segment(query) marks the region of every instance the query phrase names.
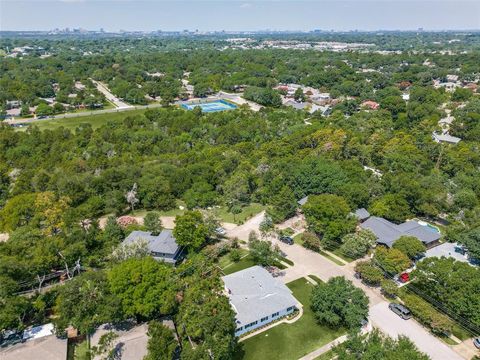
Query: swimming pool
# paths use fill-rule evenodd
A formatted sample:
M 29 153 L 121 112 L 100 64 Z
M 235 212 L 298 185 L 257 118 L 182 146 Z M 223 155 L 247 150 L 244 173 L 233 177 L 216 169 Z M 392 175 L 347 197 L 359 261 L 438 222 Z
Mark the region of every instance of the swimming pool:
M 202 112 L 215 112 L 228 110 L 232 110 L 237 108 L 237 105 L 231 103 L 224 100 L 215 100 L 213 101 L 209 101 L 202 103 L 185 103 L 181 104 L 181 107 L 187 110 L 192 110 L 196 107 L 200 107 L 202 110 Z

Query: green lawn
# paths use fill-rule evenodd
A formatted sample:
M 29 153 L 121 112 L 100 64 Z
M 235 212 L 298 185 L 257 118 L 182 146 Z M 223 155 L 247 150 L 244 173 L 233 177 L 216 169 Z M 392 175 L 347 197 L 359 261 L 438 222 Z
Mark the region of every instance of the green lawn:
M 94 129 L 99 127 L 108 121 L 120 121 L 124 119 L 129 116 L 133 116 L 144 113 L 146 109 L 142 109 L 138 110 L 121 111 L 117 113 L 98 114 L 94 115 L 88 115 L 70 118 L 61 119 L 41 120 L 34 122 L 40 130 L 50 129 L 51 130 L 58 128 L 62 126 L 70 129 L 74 129 L 78 126 L 83 123 L 90 123 Z M 17 128 L 20 130 L 25 130 L 26 126 L 22 128 Z
M 140 216 L 144 217 L 147 213 L 148 212 L 154 211 L 159 213 L 161 217 L 162 216 L 174 216 L 181 215 L 186 211 L 180 209 L 179 206 L 184 206 L 184 208 L 186 207 L 184 202 L 181 200 L 177 200 L 176 202 L 176 206 L 174 209 L 168 210 L 149 210 L 141 209 L 135 210 L 128 215 L 136 216 Z
M 280 324 L 270 329 L 244 341 L 239 343 L 239 347 L 235 355 L 236 360 L 243 359 L 248 360 L 252 359 L 273 360 L 295 360 L 334 340 L 345 333 L 345 329 L 332 329 L 318 324 L 315 319 L 312 311 L 310 308 L 310 295 L 313 285 L 304 278 L 301 278 L 286 285 L 292 290 L 293 294 L 303 305 L 304 312 L 301 318 L 292 324 Z
M 242 258 L 237 262 L 233 262 L 230 258 L 230 254 L 228 253 L 222 256 L 218 260 L 218 265 L 223 271 L 225 275 L 227 275 L 247 268 L 256 265 L 252 257 L 248 255 L 249 251 L 245 249 L 239 249 L 240 254 Z M 279 262 L 274 265 L 280 269 L 284 269 L 287 267 Z M 293 265 L 293 262 L 283 257 L 279 260 L 286 262 L 288 264 Z
M 343 254 L 343 253 L 340 249 L 336 249 L 332 251 L 330 251 L 347 262 L 349 262 L 349 263 L 357 259 L 351 258 Z
M 219 264 L 222 269 L 225 275 L 228 275 L 236 272 L 250 267 L 256 265 L 251 256 L 249 255 L 243 258 L 239 261 L 235 263 L 233 263 L 230 259 L 228 254 L 225 255 L 219 259 Z M 226 264 L 222 267 L 220 264 L 222 264 L 222 263 Z M 243 250 L 247 253 L 249 252 L 245 250 Z
M 242 213 L 234 215 L 228 212 L 228 208 L 226 206 L 222 206 L 219 208 L 215 208 L 212 210 L 213 214 L 223 222 L 234 223 L 239 224 L 243 223 L 250 218 L 267 208 L 265 206 L 257 203 L 253 203 L 246 206 L 242 208 Z

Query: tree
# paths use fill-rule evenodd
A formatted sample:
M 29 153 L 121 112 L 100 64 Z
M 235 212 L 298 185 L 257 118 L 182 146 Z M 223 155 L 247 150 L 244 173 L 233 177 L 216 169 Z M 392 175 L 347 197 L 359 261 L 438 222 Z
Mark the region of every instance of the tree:
M 301 237 L 302 245 L 306 248 L 317 252 L 321 250 L 322 246 L 321 242 L 319 238 L 315 233 L 309 232 L 305 232 L 301 234 Z
M 236 327 L 235 320 L 235 314 L 227 298 L 223 293 L 223 285 L 217 270 L 201 256 L 196 265 L 196 260 L 189 259 L 194 262 L 186 264 L 186 266 L 198 265 L 201 269 L 181 281 L 184 286 L 182 297 L 178 312 L 175 318 L 180 340 L 183 343 L 181 357 L 183 359 L 217 359 L 226 360 L 232 358 L 236 343 L 235 332 Z M 194 343 L 195 347 L 190 346 Z
M 52 115 L 53 113 L 53 108 L 48 105 L 44 103 L 40 103 L 37 107 L 35 113 L 36 111 L 36 116 L 42 117 L 45 116 Z
M 138 318 L 151 319 L 162 315 L 171 314 L 175 308 L 175 303 L 174 299 L 176 294 L 175 285 L 173 277 L 173 268 L 167 264 L 155 260 L 151 257 L 139 258 L 132 258 L 113 266 L 108 272 L 108 280 L 111 292 L 119 299 L 122 311 L 127 316 L 134 316 Z
M 253 240 L 249 241 L 248 245 L 253 261 L 257 264 L 264 266 L 269 266 L 273 265 L 278 262 L 278 260 L 281 256 L 281 252 L 277 245 L 273 247 L 270 241 L 257 240 Z
M 355 266 L 355 271 L 360 274 L 361 279 L 366 283 L 373 286 L 378 286 L 384 278 L 382 270 L 376 266 L 370 261 L 364 261 L 358 262 Z
M 370 230 L 362 229 L 355 233 L 345 235 L 342 239 L 342 244 L 340 248 L 343 254 L 351 258 L 355 259 L 364 256 L 368 251 L 376 242 L 376 236 Z
M 36 194 L 35 203 L 36 211 L 42 224 L 44 235 L 55 235 L 64 230 L 65 224 L 63 219 L 65 212 L 69 207 L 70 200 L 67 196 L 57 198 L 53 192 L 44 192 Z
M 294 95 L 294 100 L 298 102 L 304 102 L 306 98 L 302 88 L 300 88 L 300 87 L 296 89 Z
M 353 360 L 357 359 L 368 360 L 386 359 L 421 360 L 430 360 L 427 355 L 419 351 L 410 339 L 404 336 L 399 336 L 396 340 L 384 335 L 379 330 L 375 329 L 366 335 L 361 335 L 358 333 L 351 334 L 346 342 L 341 346 L 335 347 L 333 351 L 338 360 Z
M 62 333 L 70 324 L 82 334 L 91 334 L 100 324 L 111 321 L 114 317 L 112 313 L 114 312 L 112 304 L 115 303 L 114 299 L 110 294 L 105 272 L 101 271 L 87 272 L 67 282 L 59 288 L 59 293 L 56 301 L 54 322 L 58 333 Z
M 176 349 L 178 344 L 173 334 L 172 330 L 167 327 L 160 322 L 156 320 L 152 320 L 148 325 L 148 330 L 147 334 L 149 338 L 148 340 L 147 347 L 148 352 L 143 360 L 172 360 Z
M 408 258 L 413 259 L 419 254 L 426 252 L 426 247 L 418 238 L 411 236 L 402 236 L 395 241 L 392 247 L 399 250 L 405 254 Z
M 378 246 L 375 252 L 374 259 L 377 264 L 385 271 L 390 274 L 396 274 L 400 273 L 404 271 L 410 267 L 411 263 L 410 259 L 401 251 L 397 249 L 393 248 L 388 249 L 382 246 Z
M 406 219 L 411 216 L 409 205 L 405 198 L 400 195 L 394 194 L 387 194 L 373 202 L 369 209 L 369 212 L 374 215 L 388 219 L 396 222 L 400 222 Z
M 383 294 L 390 298 L 395 299 L 398 294 L 398 290 L 399 290 L 397 285 L 393 280 L 387 279 L 385 279 L 381 281 L 381 289 L 383 293 Z
M 263 238 L 267 237 L 274 229 L 274 224 L 272 219 L 270 216 L 266 215 L 262 221 L 259 226 L 259 230 Z
M 9 199 L 4 207 L 0 211 L 0 229 L 7 232 L 10 232 L 16 229 L 17 227 L 29 224 L 33 219 L 35 215 L 35 204 L 36 195 L 28 193 L 15 196 Z
M 109 331 L 102 335 L 99 340 L 97 345 L 93 346 L 90 352 L 95 358 L 99 357 L 103 360 L 113 360 L 117 359 L 117 354 L 116 350 L 114 346 L 115 342 L 119 335 L 113 331 Z
M 137 197 L 137 185 L 135 182 L 134 184 L 131 189 L 131 190 L 128 191 L 125 196 L 126 200 L 130 205 L 132 212 L 134 209 L 134 207 L 139 201 Z
M 190 250 L 195 251 L 199 250 L 205 243 L 209 234 L 208 227 L 205 225 L 202 214 L 198 211 L 187 211 L 182 215 L 178 215 L 175 219 L 175 227 L 173 231 L 177 244 L 185 247 Z
M 283 186 L 280 191 L 275 195 L 273 197 L 271 201 L 272 208 L 268 210 L 268 213 L 271 217 L 274 222 L 277 223 L 281 222 L 295 215 L 297 208 L 297 202 L 294 194 L 292 190 L 287 186 Z
M 351 281 L 347 280 L 343 277 L 333 277 L 326 283 L 320 283 L 313 288 L 311 298 L 311 306 L 315 316 L 318 321 L 331 327 L 336 327 L 345 326 L 351 329 L 359 328 L 362 322 L 368 315 L 368 298 L 362 290 L 354 286 Z
M 444 257 L 442 258 L 427 258 L 416 264 L 416 268 L 411 274 L 416 292 L 423 295 L 430 301 L 434 301 L 442 304 L 443 309 L 454 318 L 457 317 L 462 318 L 465 324 L 473 330 L 480 328 L 480 319 L 478 310 L 480 307 L 480 269 L 467 263 Z
M 160 218 L 160 214 L 157 212 L 148 212 L 145 217 L 144 220 L 144 225 L 147 230 L 147 231 L 151 232 L 152 235 L 158 235 L 162 230 L 162 223 Z
M 460 237 L 459 241 L 467 247 L 470 257 L 474 259 L 480 259 L 480 226 L 479 226 L 463 233 Z
M 451 100 L 457 102 L 466 101 L 472 97 L 473 96 L 473 92 L 470 89 L 457 87 L 451 96 Z
M 350 214 L 350 208 L 344 198 L 340 196 L 330 194 L 310 195 L 307 202 L 303 207 L 303 211 L 309 227 L 313 231 L 321 237 L 322 241 L 327 247 L 336 246 L 342 237 L 353 230 L 356 222 Z
M 142 258 L 146 257 L 150 255 L 150 250 L 148 246 L 148 241 L 144 239 L 138 239 L 138 240 L 128 244 L 120 244 L 112 253 L 109 258 L 113 263 L 120 263 L 126 260 L 133 258 Z

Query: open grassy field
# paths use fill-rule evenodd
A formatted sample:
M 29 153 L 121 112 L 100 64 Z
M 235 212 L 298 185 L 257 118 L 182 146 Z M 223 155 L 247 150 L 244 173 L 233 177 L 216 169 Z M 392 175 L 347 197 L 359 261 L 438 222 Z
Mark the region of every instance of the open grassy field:
M 78 126 L 83 123 L 87 123 L 91 124 L 94 129 L 99 127 L 108 121 L 121 121 L 128 116 L 132 116 L 145 113 L 145 109 L 141 109 L 139 110 L 134 110 L 115 112 L 103 114 L 88 115 L 76 117 L 59 119 L 44 120 L 40 120 L 31 124 L 37 125 L 40 130 L 44 130 L 48 129 L 52 130 L 63 126 L 64 128 L 74 129 Z M 16 128 L 20 130 L 24 130 L 28 127 Z
M 237 360 L 243 359 L 246 360 L 254 359 L 273 360 L 295 360 L 332 341 L 345 333 L 345 329 L 331 329 L 325 326 L 319 325 L 316 321 L 310 306 L 310 296 L 313 285 L 304 278 L 302 278 L 286 284 L 292 291 L 294 296 L 303 304 L 303 314 L 301 318 L 292 324 L 283 323 L 244 341 L 239 344 L 239 348 L 235 356 Z
M 235 216 L 231 213 L 228 212 L 228 208 L 226 206 L 222 206 L 218 208 L 214 208 L 212 211 L 213 214 L 223 222 L 234 223 L 239 224 L 243 223 L 247 220 L 260 212 L 266 208 L 265 206 L 257 203 L 252 203 L 247 206 L 242 207 L 242 212 L 239 214 L 235 214 Z

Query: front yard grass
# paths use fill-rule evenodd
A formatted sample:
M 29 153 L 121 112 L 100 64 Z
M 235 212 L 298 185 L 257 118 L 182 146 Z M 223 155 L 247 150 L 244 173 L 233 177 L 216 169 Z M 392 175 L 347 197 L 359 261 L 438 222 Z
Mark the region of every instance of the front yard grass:
M 244 249 L 239 249 L 242 258 L 237 262 L 233 262 L 230 258 L 230 254 L 228 253 L 222 256 L 218 260 L 218 265 L 223 271 L 226 276 L 233 273 L 250 267 L 255 265 L 255 263 L 250 255 L 248 255 L 248 250 Z
M 233 262 L 230 258 L 230 253 L 225 254 L 218 259 L 218 265 L 223 271 L 225 275 L 227 275 L 250 267 L 256 265 L 253 259 L 249 254 L 249 251 L 245 249 L 239 249 L 240 254 L 241 258 L 238 262 Z M 278 261 L 274 265 L 280 269 L 284 269 L 287 267 Z M 279 260 L 283 261 L 292 265 L 294 263 L 287 259 L 282 257 Z
M 286 284 L 292 291 L 294 296 L 303 304 L 303 314 L 301 318 L 292 324 L 283 323 L 244 341 L 240 343 L 234 358 L 237 360 L 242 359 L 248 360 L 252 359 L 275 360 L 295 360 L 334 340 L 345 333 L 345 328 L 334 329 L 318 324 L 310 307 L 310 296 L 313 285 L 304 278 L 302 278 Z

